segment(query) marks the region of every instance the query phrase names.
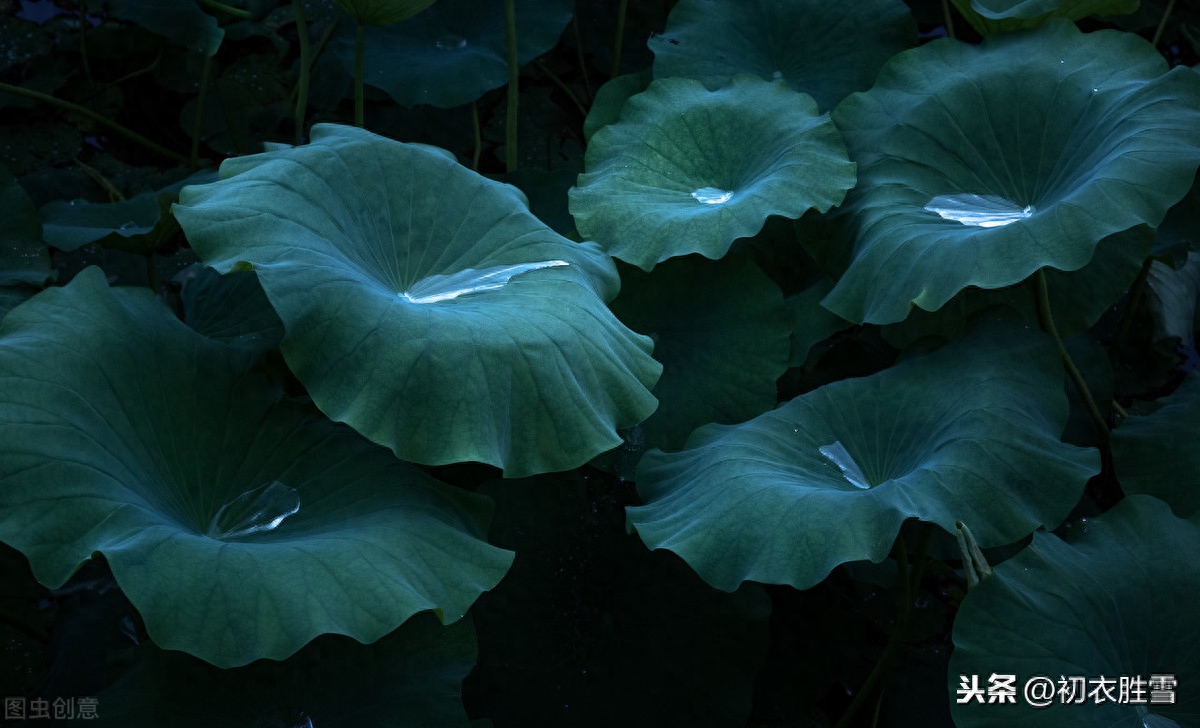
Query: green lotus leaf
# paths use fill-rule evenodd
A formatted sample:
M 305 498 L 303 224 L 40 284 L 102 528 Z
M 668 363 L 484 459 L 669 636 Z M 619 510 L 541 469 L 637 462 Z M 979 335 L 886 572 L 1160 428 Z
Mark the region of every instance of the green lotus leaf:
M 0 505 L 0 539 L 25 552 L 40 582 L 57 588 L 94 553 L 101 552 L 157 645 L 190 653 L 221 667 L 241 666 L 261 657 L 283 659 L 320 634 L 337 632 L 368 643 L 385 635 L 418 611 L 435 610 L 446 622 L 460 618 L 478 595 L 500 581 L 513 556 L 483 541 L 491 502 L 440 483 L 350 431 L 289 400 L 252 366 L 255 356 L 193 332 L 144 289 L 108 289 L 99 268 L 89 268 L 65 287 L 46 290 L 7 314 L 0 331 Z
M 1200 454 L 1195 445 L 1200 436 L 1200 375 L 1193 371 L 1172 394 L 1159 401 L 1160 407 L 1151 414 L 1129 417 L 1112 434 L 1113 461 L 1117 476 L 1125 492 L 1151 495 L 1168 503 L 1177 514 L 1187 518 L 1200 511 Z
M 1200 518 L 1176 519 L 1164 503 L 1146 495 L 1130 495 L 1100 518 L 1087 518 L 1072 544 L 1049 534 L 1035 532 L 1032 545 L 994 569 L 994 573 L 969 592 L 955 619 L 949 677 L 953 722 L 961 728 L 1008 725 L 1042 728 L 1110 727 L 1117 728 L 1177 728 L 1196 725 L 1200 717 L 1200 696 L 1184 687 L 1200 682 L 1200 631 L 1192 607 L 1200 597 L 1200 563 L 1193 558 L 1165 559 L 1162 554 L 1190 555 L 1200 551 Z M 969 690 L 972 675 L 985 694 L 992 674 L 1016 676 L 1014 704 L 980 703 Z M 1046 707 L 1032 707 L 1023 696 L 1026 680 L 1047 676 L 1055 688 L 1064 688 Z M 1157 689 L 1148 683 L 1156 675 L 1169 675 L 1178 685 L 1169 687 L 1161 679 Z M 1123 694 L 1120 678 L 1140 678 L 1140 683 L 1129 680 Z M 1171 692 L 1174 704 L 1163 703 Z
M 281 348 L 290 367 L 325 414 L 388 446 L 402 459 L 433 465 L 474 460 L 502 467 L 508 476 L 573 468 L 621 442 L 615 430 L 644 420 L 657 406 L 649 392 L 662 368 L 650 357 L 651 341 L 627 330 L 604 306 L 620 286 L 614 264 L 595 244 L 576 244 L 549 230 L 530 213 L 521 192 L 471 173 L 438 148 L 397 143 L 351 127 L 316 125 L 312 145 L 225 161 L 220 183 L 184 189 L 175 213 L 194 247 L 208 264 L 225 273 L 248 260 L 288 331 Z
M 94 203 L 81 199 L 69 201 L 58 200 L 41 207 L 42 235 L 45 242 L 63 251 L 75 251 L 89 243 L 97 242 L 106 247 L 144 255 L 160 247 L 178 232 L 178 227 L 170 214 L 170 206 L 177 199 L 180 188 L 190 184 L 199 184 L 215 181 L 217 175 L 210 171 L 201 171 L 162 189 L 143 193 L 129 199 L 108 203 Z
M 364 55 L 365 83 L 383 90 L 396 102 L 405 106 L 424 104 L 447 108 L 463 105 L 508 82 L 507 47 L 505 29 L 504 4 L 488 0 L 439 0 L 426 10 L 404 22 L 384 27 L 367 27 L 364 37 Z M 516 0 L 515 7 L 518 62 L 523 65 L 553 48 L 574 13 L 571 0 Z M 355 35 L 349 32 L 336 38 L 336 51 L 346 69 L 352 72 L 355 67 Z
M 676 78 L 653 81 L 646 91 L 627 100 L 618 123 L 601 128 L 592 138 L 586 153 L 586 171 L 570 194 L 570 208 L 582 236 L 599 241 L 610 254 L 648 271 L 669 257 L 698 253 L 714 260 L 723 256 L 736 239 L 757 234 L 771 214 L 794 218 L 813 208 L 823 212 L 840 203 L 854 182 L 854 165 L 847 160 L 839 135 L 827 115 L 819 115 L 812 97 L 790 90 L 785 84 L 764 81 L 752 76 L 738 76 L 729 86 L 710 92 L 698 81 Z
M 335 4 L 356 21 L 368 25 L 379 26 L 395 24 L 414 16 L 433 4 L 434 0 L 334 0 Z
M 690 256 L 669 261 L 650 274 L 631 267 L 623 274 L 622 291 L 611 307 L 620 320 L 632 329 L 655 340 L 655 358 L 663 364 L 663 375 L 652 392 L 660 401 L 659 409 L 642 425 L 648 445 L 667 450 L 678 450 L 696 427 L 711 422 L 730 424 L 747 420 L 773 408 L 777 401 L 776 380 L 787 368 L 789 348 L 789 319 L 781 291 L 755 264 L 740 256 L 729 256 L 717 262 Z
M 133 22 L 149 31 L 163 36 L 198 53 L 211 57 L 217 52 L 224 35 L 224 30 L 219 27 L 215 18 L 203 12 L 195 0 L 107 0 L 108 7 L 116 17 Z
M 678 76 L 700 80 L 710 89 L 719 89 L 738 74 L 753 74 L 767 80 L 783 80 L 794 90 L 811 95 L 822 109 L 830 109 L 849 93 L 870 88 L 881 66 L 892 56 L 917 44 L 916 24 L 906 5 L 899 0 L 866 0 L 844 5 L 808 0 L 681 0 L 671 11 L 664 34 L 652 36 L 648 44 L 655 55 L 654 78 Z
M 808 588 L 823 579 L 837 564 L 864 559 L 878 562 L 887 556 L 903 520 L 915 517 L 953 532 L 957 521 L 967 522 L 985 547 L 1003 545 L 1022 538 L 1041 525 L 1055 526 L 1076 504 L 1089 477 L 1101 470 L 1098 453 L 1058 441 L 1068 414 L 1060 357 L 1049 337 L 1010 322 L 987 320 L 968 336 L 925 356 L 913 357 L 875 375 L 828 384 L 737 427 L 709 425 L 694 432 L 681 453 L 647 452 L 638 469 L 637 485 L 646 505 L 628 509 L 628 520 L 650 547 L 675 551 L 714 587 L 730 590 L 746 580 Z
M 232 345 L 244 346 L 260 350 L 268 350 L 278 347 L 284 335 L 283 325 L 266 296 L 253 271 L 235 271 L 223 276 L 208 266 L 197 264 L 181 272 L 175 280 L 183 285 L 180 294 L 184 313 L 183 320 L 197 332 Z
M 12 286 L 16 285 L 39 286 L 45 285 L 55 277 L 50 267 L 49 250 L 42 241 L 41 226 L 38 211 L 24 190 L 7 169 L 0 165 L 0 208 L 4 213 L 0 220 L 0 286 Z
M 233 670 L 221 670 L 182 653 L 166 651 L 146 642 L 133 650 L 133 666 L 117 683 L 98 694 L 98 724 L 134 728 L 157 728 L 168 724 L 176 728 L 207 728 L 213 726 L 317 726 L 332 728 L 424 728 L 430 726 L 466 728 L 470 725 L 459 694 L 462 682 L 475 664 L 477 648 L 474 628 L 469 618 L 441 627 L 433 616 L 422 613 L 372 645 L 362 645 L 341 636 L 322 636 L 284 662 L 263 661 Z
M 832 289 L 833 283 L 827 279 L 820 279 L 798 293 L 788 297 L 785 302 L 792 321 L 792 329 L 788 366 L 803 366 L 812 347 L 819 342 L 843 330 L 850 328 L 851 324 L 819 305 L 819 301 Z
M 585 140 L 589 141 L 596 131 L 605 126 L 619 122 L 621 109 L 629 98 L 646 90 L 653 78 L 647 70 L 623 75 L 611 79 L 599 88 L 588 111 L 583 128 Z
M 1146 293 L 1155 322 L 1157 338 L 1176 338 L 1186 343 L 1194 333 L 1198 300 L 1200 296 L 1200 255 L 1190 255 L 1177 269 L 1157 260 L 1153 261 L 1148 272 Z
M 963 16 L 982 35 L 1035 27 L 1053 18 L 1065 18 L 1072 21 L 1095 15 L 1117 15 L 1131 13 L 1138 9 L 1139 0 L 951 0 Z
M 1016 284 L 1043 266 L 1071 272 L 1087 265 L 1103 238 L 1139 225 L 1156 225 L 1191 185 L 1200 157 L 1200 76 L 1185 67 L 1166 72 L 1166 61 L 1147 43 L 1132 34 L 1104 31 L 1084 35 L 1066 20 L 1055 20 L 1035 30 L 987 37 L 980 47 L 945 39 L 899 55 L 885 66 L 874 89 L 848 97 L 833 113 L 859 171 L 859 184 L 844 208 L 853 213 L 854 260 L 823 304 L 848 320 L 888 323 L 904 320 L 913 304 L 932 312 L 967 286 L 998 288 Z

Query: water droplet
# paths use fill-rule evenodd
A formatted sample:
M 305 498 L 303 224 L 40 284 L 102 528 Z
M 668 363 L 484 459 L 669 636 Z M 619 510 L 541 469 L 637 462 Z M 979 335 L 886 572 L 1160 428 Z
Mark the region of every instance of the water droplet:
M 444 34 L 436 39 L 435 43 L 435 47 L 440 50 L 459 50 L 464 49 L 467 45 L 467 40 L 460 36 L 453 34 Z
M 78 206 L 88 204 L 87 200 L 80 198 L 70 200 L 68 204 L 70 206 Z
M 779 80 L 783 79 L 783 75 L 782 71 L 775 70 L 772 75 L 773 80 Z
M 703 204 L 722 204 L 730 200 L 733 196 L 733 192 L 713 187 L 704 187 L 696 190 L 691 193 L 694 199 Z
M 994 195 L 953 194 L 935 196 L 923 209 L 935 213 L 945 219 L 957 221 L 964 225 L 988 228 L 1004 226 L 1033 215 L 1036 211 L 1033 205 L 1024 206 L 1002 197 Z
M 215 539 L 234 538 L 275 529 L 288 517 L 297 513 L 300 507 L 299 492 L 279 481 L 272 481 L 244 493 L 222 506 L 210 522 L 206 535 Z
M 435 274 L 422 279 L 398 295 L 411 303 L 426 304 L 450 300 L 465 295 L 502 288 L 515 276 L 543 268 L 558 267 L 570 265 L 565 261 L 557 260 L 497 266 L 479 270 L 469 268 L 450 274 Z
M 844 478 L 853 485 L 861 489 L 868 489 L 872 486 L 861 469 L 847 450 L 838 440 L 831 444 L 819 447 L 819 452 L 839 468 Z
M 130 231 L 139 226 L 133 221 L 127 221 L 123 223 L 118 227 L 118 231 Z

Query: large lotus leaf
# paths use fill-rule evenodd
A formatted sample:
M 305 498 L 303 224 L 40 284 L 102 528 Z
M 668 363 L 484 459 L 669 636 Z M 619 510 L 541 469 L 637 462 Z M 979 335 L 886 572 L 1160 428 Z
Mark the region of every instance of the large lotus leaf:
M 1134 416 L 1124 421 L 1112 434 L 1113 464 L 1123 490 L 1127 493 L 1143 493 L 1165 500 L 1177 514 L 1187 517 L 1200 511 L 1200 450 L 1195 446 L 1200 439 L 1200 375 L 1192 371 L 1174 393 L 1160 401 L 1160 407 L 1149 415 Z
M 655 55 L 654 78 L 677 76 L 698 79 L 711 89 L 721 88 L 737 74 L 753 74 L 768 80 L 783 80 L 796 91 L 812 95 L 823 110 L 832 108 L 849 93 L 869 89 L 882 65 L 892 56 L 917 44 L 916 24 L 906 5 L 899 0 L 861 0 L 847 5 L 811 0 L 682 0 L 672 8 L 664 34 L 652 36 L 648 44 Z
M 1115 15 L 1131 13 L 1138 9 L 1139 0 L 952 0 L 955 6 L 978 32 L 985 35 L 994 33 L 1035 27 L 1053 18 L 1064 18 L 1074 21 L 1093 15 Z
M 435 0 L 333 0 L 341 9 L 357 21 L 369 25 L 388 25 L 400 22 L 414 15 L 427 8 Z
M 1165 504 L 1149 496 L 1131 495 L 1099 518 L 1088 518 L 1071 544 L 1039 531 L 1028 548 L 995 568 L 994 573 L 969 592 L 955 619 L 949 677 L 954 723 L 961 728 L 1019 725 L 1031 728 L 1179 728 L 1200 722 L 1200 695 L 1185 688 L 1200 683 L 1200 627 L 1193 608 L 1200 596 L 1200 562 L 1189 556 L 1200 552 L 1200 519 L 1183 520 L 1173 516 Z M 1014 704 L 986 703 L 991 675 L 1014 675 L 1016 694 Z M 1047 677 L 1054 689 L 1063 688 L 1046 707 L 1032 707 L 1023 694 L 1026 682 Z M 960 691 L 971 685 L 971 675 L 985 694 L 982 703 L 969 692 Z M 1155 675 L 1171 678 L 1178 685 L 1149 684 Z
M 1190 255 L 1177 269 L 1157 260 L 1152 262 L 1148 273 L 1146 293 L 1156 325 L 1157 338 L 1176 338 L 1186 343 L 1194 333 L 1198 300 L 1200 296 L 1200 255 Z
M 695 428 L 710 422 L 730 424 L 747 420 L 773 408 L 777 402 L 775 381 L 787 369 L 789 350 L 789 317 L 781 291 L 755 264 L 740 256 L 729 256 L 717 262 L 690 256 L 669 261 L 650 274 L 631 267 L 623 277 L 623 290 L 611 306 L 619 319 L 633 330 L 650 336 L 655 342 L 655 358 L 663 364 L 663 375 L 652 392 L 660 401 L 659 409 L 642 425 L 648 446 L 677 451 Z
M 802 291 L 786 298 L 785 303 L 792 321 L 791 343 L 788 366 L 802 366 L 807 359 L 809 352 L 814 345 L 840 331 L 850 328 L 851 324 L 820 306 L 819 302 L 832 288 L 833 283 L 826 279 L 820 279 L 810 285 Z
M 224 30 L 219 27 L 215 18 L 203 12 L 195 0 L 107 0 L 107 4 L 114 16 L 133 22 L 150 31 L 161 35 L 194 51 L 211 57 L 217 52 L 224 35 Z
M 736 239 L 757 234 L 771 214 L 797 218 L 813 207 L 822 212 L 841 202 L 856 178 L 836 129 L 809 96 L 790 90 L 785 84 L 739 75 L 729 86 L 710 92 L 698 81 L 676 77 L 652 82 L 646 91 L 630 98 L 621 110 L 620 121 L 596 131 L 587 148 L 585 173 L 570 194 L 570 208 L 582 236 L 599 241 L 612 255 L 649 271 L 656 264 L 668 258 L 697 252 L 713 260 L 724 255 Z
M 507 46 L 505 28 L 504 4 L 493 0 L 439 0 L 427 9 L 404 22 L 389 26 L 367 28 L 364 37 L 364 82 L 383 90 L 398 103 L 408 107 L 423 104 L 451 108 L 472 102 L 490 90 L 505 85 L 508 80 Z M 573 2 L 569 0 L 515 0 L 515 13 L 519 64 L 526 64 L 554 47 L 573 14 Z M 336 41 L 336 51 L 346 69 L 352 72 L 355 67 L 355 34 L 351 32 L 340 35 Z
M 653 77 L 648 71 L 641 71 L 612 78 L 598 89 L 585 119 L 583 129 L 585 140 L 589 141 L 596 131 L 608 125 L 619 122 L 621 109 L 629 98 L 646 90 Z
M 772 602 L 760 585 L 747 584 L 733 594 L 713 590 L 672 554 L 651 551 L 623 529 L 623 504 L 636 498 L 630 485 L 621 486 L 611 478 L 573 473 L 518 480 L 492 481 L 479 489 L 496 499 L 496 517 L 488 536 L 518 554 L 510 574 L 473 607 L 481 645 L 479 666 L 473 675 L 480 715 L 491 718 L 498 728 L 517 726 L 571 726 L 575 728 L 659 728 L 663 726 L 745 727 L 754 702 L 757 678 L 768 649 Z
M 365 646 L 341 636 L 322 636 L 284 662 L 263 661 L 233 670 L 221 670 L 187 655 L 162 650 L 152 644 L 140 644 L 133 653 L 133 667 L 115 684 L 97 695 L 99 724 L 124 728 L 210 728 L 215 725 L 235 727 L 408 728 L 446 727 L 465 728 L 471 725 L 461 702 L 460 685 L 476 662 L 475 630 L 469 618 L 443 627 L 430 615 L 418 615 L 375 643 Z
M 887 555 L 904 519 L 915 517 L 953 532 L 957 520 L 968 524 L 984 547 L 1011 543 L 1042 525 L 1055 526 L 1077 502 L 1089 477 L 1100 471 L 1099 454 L 1058 441 L 1068 414 L 1059 355 L 1049 337 L 1016 324 L 988 319 L 970 335 L 927 355 L 909 359 L 873 376 L 830 383 L 740 426 L 706 426 L 694 432 L 682 453 L 647 452 L 639 465 L 637 483 L 646 505 L 628 509 L 629 521 L 651 548 L 666 548 L 680 555 L 712 585 L 729 591 L 745 579 L 807 588 L 820 581 L 838 564 L 865 559 L 879 562 Z
M 96 552 L 104 553 L 117 580 L 144 619 L 148 633 L 161 647 L 185 651 L 225 668 L 263 658 L 284 659 L 320 633 L 346 634 L 366 643 L 377 639 L 417 612 L 436 609 L 447 622 L 460 618 L 478 595 L 498 583 L 513 557 L 482 540 L 491 509 L 488 500 L 441 484 L 349 430 L 281 397 L 280 389 L 251 367 L 254 357 L 191 331 L 145 289 L 108 289 L 99 268 L 89 268 L 63 288 L 48 289 L 7 314 L 0 331 L 0 539 L 26 553 L 40 582 L 56 588 Z
M 433 465 L 472 460 L 498 465 L 510 476 L 573 468 L 621 442 L 614 429 L 643 421 L 656 407 L 650 391 L 662 368 L 649 355 L 652 343 L 623 327 L 604 305 L 620 286 L 614 264 L 595 244 L 576 244 L 552 232 L 530 213 L 520 192 L 467 171 L 440 149 L 394 142 L 355 128 L 318 125 L 308 146 L 226 161 L 220 183 L 184 189 L 175 212 L 192 244 L 208 264 L 225 273 L 244 261 L 251 263 L 288 333 L 281 347 L 289 365 L 325 414 L 392 448 L 400 458 Z
M 1087 264 L 1101 239 L 1141 224 L 1156 225 L 1190 187 L 1200 158 L 1200 76 L 1185 67 L 1166 72 L 1165 61 L 1150 45 L 1133 34 L 1103 31 L 1084 35 L 1063 19 L 1031 31 L 991 36 L 980 47 L 945 39 L 899 55 L 885 66 L 874 89 L 848 97 L 833 113 L 859 171 L 859 186 L 845 207 L 853 212 L 854 258 L 824 304 L 847 320 L 889 323 L 904 319 L 912 305 L 935 311 L 964 287 L 998 288 L 1018 283 L 1043 266 L 1071 272 Z

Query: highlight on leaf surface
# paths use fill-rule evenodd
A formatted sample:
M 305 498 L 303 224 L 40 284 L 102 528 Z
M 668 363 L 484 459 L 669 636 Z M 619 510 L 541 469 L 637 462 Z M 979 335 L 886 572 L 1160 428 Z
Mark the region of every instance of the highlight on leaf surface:
M 854 258 L 823 304 L 847 320 L 885 324 L 904 320 L 913 305 L 934 312 L 967 286 L 990 289 L 1018 284 L 1041 267 L 1073 272 L 1090 263 L 1104 238 L 1140 226 L 1156 226 L 1190 187 L 1200 158 L 1200 76 L 1187 67 L 1167 71 L 1166 62 L 1148 43 L 1134 35 L 1110 30 L 1086 34 L 1060 19 L 1034 30 L 987 37 L 980 47 L 943 39 L 896 56 L 883 68 L 874 89 L 847 97 L 832 114 L 858 167 L 859 182 L 843 209 L 850 222 Z
M 479 594 L 500 581 L 513 557 L 484 541 L 492 506 L 487 499 L 441 483 L 350 430 L 291 400 L 256 365 L 256 351 L 227 345 L 192 331 L 145 289 L 109 289 L 99 268 L 91 267 L 65 287 L 46 290 L 10 312 L 0 327 L 0 380 L 21 385 L 0 387 L 0 540 L 25 552 L 39 581 L 55 589 L 96 552 L 102 553 L 155 643 L 166 649 L 182 650 L 221 667 L 237 667 L 261 658 L 284 659 L 322 633 L 344 634 L 369 644 L 419 612 L 432 610 L 445 622 L 460 619 Z
M 190 241 L 205 262 L 223 272 L 249 261 L 285 328 L 283 357 L 323 412 L 393 450 L 401 459 L 433 465 L 476 460 L 503 468 L 508 477 L 574 468 L 622 442 L 615 430 L 644 420 L 657 406 L 650 392 L 662 369 L 650 356 L 651 341 L 625 328 L 605 306 L 620 285 L 613 261 L 593 243 L 578 244 L 556 234 L 531 214 L 520 191 L 474 174 L 438 148 L 396 142 L 350 126 L 316 125 L 309 145 L 224 162 L 219 183 L 185 189 L 175 212 Z

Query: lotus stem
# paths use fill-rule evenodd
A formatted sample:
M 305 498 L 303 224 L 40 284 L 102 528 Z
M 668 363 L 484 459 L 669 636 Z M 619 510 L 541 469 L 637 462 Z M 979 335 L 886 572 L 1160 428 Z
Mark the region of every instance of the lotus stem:
M 80 26 L 80 48 L 82 64 L 87 79 L 94 87 L 94 80 L 91 72 L 86 40 L 86 31 L 88 24 L 86 9 L 86 3 L 81 2 L 79 18 Z
M 932 537 L 933 524 L 924 523 L 918 539 L 918 544 L 911 569 L 908 565 L 907 549 L 902 535 L 897 536 L 895 550 L 898 563 L 898 579 L 901 589 L 902 606 L 892 633 L 882 654 L 865 682 L 837 723 L 835 728 L 847 728 L 887 671 L 902 643 L 911 617 L 913 601 L 913 589 L 919 587 L 924 569 L 924 564 Z
M 592 102 L 592 93 L 587 71 L 587 66 L 583 54 L 581 37 L 578 24 L 578 13 L 576 7 L 576 11 L 572 18 L 572 27 L 576 42 L 577 58 L 583 80 L 586 100 L 589 108 Z
M 196 106 L 196 113 L 193 128 L 188 166 L 194 170 L 198 165 L 200 138 L 208 86 L 211 73 L 212 57 L 209 56 L 205 58 Z
M 76 158 L 74 161 L 84 172 L 104 190 L 109 197 L 110 202 L 122 201 L 126 199 L 124 195 L 99 171 Z
M 627 11 L 628 0 L 621 0 L 618 10 L 616 34 L 614 39 L 613 58 L 609 78 L 615 78 L 620 72 L 620 63 L 622 48 L 625 22 Z
M 515 15 L 515 0 L 505 0 L 505 22 L 507 49 L 508 77 L 506 128 L 506 172 L 514 172 L 518 165 L 517 142 L 518 107 L 518 54 Z
M 134 141 L 159 154 L 184 165 L 190 163 L 187 158 L 160 145 L 116 122 L 106 118 L 84 107 L 46 94 L 21 87 L 0 82 L 0 91 L 16 94 L 48 103 L 82 115 Z
M 1129 419 L 1130 415 L 1119 403 L 1114 400 L 1111 403 L 1112 407 L 1117 414 L 1124 420 Z
M 355 125 L 360 128 L 364 127 L 364 66 L 365 24 L 358 21 L 356 35 L 355 70 L 354 101 L 355 105 Z
M 1176 3 L 1176 0 L 1169 0 L 1159 24 L 1156 29 L 1151 41 L 1151 44 L 1156 47 L 1160 41 L 1166 25 Z
M 253 14 L 249 11 L 231 6 L 216 0 L 199 0 L 200 4 L 212 9 L 232 16 L 244 20 L 254 18 Z
M 297 90 L 297 97 L 294 115 L 294 140 L 296 145 L 300 145 L 303 141 L 304 133 L 304 123 L 307 104 L 307 97 L 310 81 L 311 57 L 311 49 L 306 20 L 301 0 L 292 0 L 294 8 L 300 53 L 300 72 Z
M 471 105 L 474 135 L 474 148 L 472 160 L 472 170 L 478 172 L 482 144 L 480 123 L 477 105 L 476 101 L 472 101 Z
M 1046 333 L 1050 334 L 1058 348 L 1065 367 L 1076 387 L 1088 411 L 1096 426 L 1098 435 L 1103 443 L 1107 444 L 1109 440 L 1109 429 L 1082 375 L 1072 360 L 1061 339 L 1053 320 L 1044 268 L 1039 268 L 1036 275 L 1037 309 L 1041 325 Z
M 949 0 L 941 0 L 942 7 L 947 35 L 951 40 L 956 38 L 951 11 L 950 9 Z
M 540 69 L 566 94 L 583 117 L 587 117 L 587 110 L 569 87 L 555 74 L 547 67 L 545 63 L 539 60 L 537 63 Z
M 152 251 L 145 254 L 146 266 L 146 270 L 148 281 L 148 285 L 152 291 L 158 292 L 157 278 L 153 259 L 154 255 L 153 251 Z

